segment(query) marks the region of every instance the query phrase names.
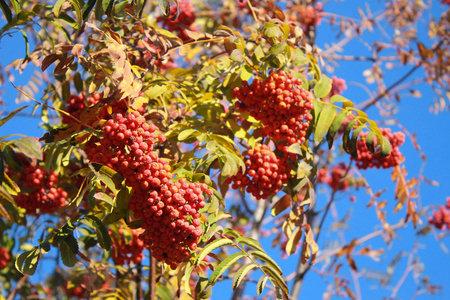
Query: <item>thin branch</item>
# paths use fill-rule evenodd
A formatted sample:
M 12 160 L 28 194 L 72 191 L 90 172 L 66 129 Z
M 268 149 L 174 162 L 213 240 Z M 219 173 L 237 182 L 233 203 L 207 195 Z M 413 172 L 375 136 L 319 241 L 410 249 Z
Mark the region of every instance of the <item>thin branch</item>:
M 363 56 L 348 55 L 330 54 L 326 54 L 321 56 L 325 59 L 333 60 L 352 61 L 369 61 L 373 62 L 380 61 L 394 61 L 398 59 L 398 57 L 392 56 L 386 56 L 375 58 L 377 57 Z
M 300 293 L 303 282 L 304 277 L 309 270 L 312 265 L 311 262 L 303 264 L 300 257 L 297 268 L 297 274 L 295 277 L 293 286 L 291 296 L 295 299 L 299 298 Z M 317 228 L 319 230 L 315 238 L 317 244 L 325 220 L 330 209 L 331 205 L 334 201 L 336 192 L 338 191 L 345 178 L 350 170 L 353 160 L 351 160 L 344 174 L 341 176 L 338 187 L 335 189 L 333 189 L 330 199 L 327 204 L 325 208 L 324 213 Z
M 388 87 L 385 91 L 379 94 L 375 97 L 368 100 L 358 105 L 357 108 L 363 111 L 367 110 L 370 107 L 376 103 L 390 93 L 393 89 L 404 81 L 418 69 L 421 67 L 421 64 L 415 66 L 411 69 L 395 82 Z

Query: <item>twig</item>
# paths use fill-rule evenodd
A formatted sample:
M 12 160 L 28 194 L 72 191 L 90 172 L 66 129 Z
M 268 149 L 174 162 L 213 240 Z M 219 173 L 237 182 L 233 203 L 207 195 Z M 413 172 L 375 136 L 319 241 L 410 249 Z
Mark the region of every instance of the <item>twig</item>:
M 13 300 L 17 292 L 25 282 L 27 280 L 28 276 L 28 274 L 25 274 L 17 283 L 10 295 L 8 296 L 7 300 Z
M 149 299 L 152 300 L 156 300 L 156 260 L 155 258 L 151 256 L 151 251 L 150 253 L 150 267 L 149 286 Z
M 295 277 L 293 286 L 291 294 L 292 298 L 297 299 L 299 298 L 300 291 L 303 284 L 304 277 L 312 265 L 311 262 L 303 264 L 300 257 L 297 268 L 297 273 Z M 344 179 L 347 175 L 350 170 L 353 160 L 351 160 L 347 168 L 346 172 L 342 175 L 337 188 L 333 190 L 330 199 L 325 208 L 325 210 L 318 227 L 319 230 L 315 238 L 317 243 L 324 223 L 332 203 L 334 202 L 336 192 L 338 191 Z

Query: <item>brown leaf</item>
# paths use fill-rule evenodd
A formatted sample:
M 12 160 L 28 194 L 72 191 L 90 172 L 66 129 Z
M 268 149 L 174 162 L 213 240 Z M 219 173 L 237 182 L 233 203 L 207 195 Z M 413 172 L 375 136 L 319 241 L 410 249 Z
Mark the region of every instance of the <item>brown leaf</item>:
M 78 58 L 79 57 L 82 55 L 82 50 L 83 52 L 84 46 L 81 44 L 77 44 L 73 47 L 72 52 L 72 54 L 76 57 Z
M 292 234 L 289 239 L 286 246 L 286 253 L 289 255 L 291 255 L 295 253 L 297 249 L 298 245 L 302 235 L 302 231 L 300 227 L 297 227 Z
M 276 216 L 289 207 L 290 207 L 291 201 L 291 196 L 289 195 L 284 195 L 280 200 L 276 202 L 272 208 L 271 212 L 272 216 Z
M 39 140 L 39 141 L 47 143 L 55 142 L 60 141 L 69 137 L 70 137 L 81 129 L 81 125 L 78 123 L 73 123 L 68 126 L 63 128 L 54 129 L 49 132 L 45 133 Z
M 285 16 L 282 10 L 277 6 L 273 11 L 275 15 L 275 17 L 282 21 L 285 21 Z
M 347 257 L 347 261 L 352 269 L 353 270 L 356 272 L 357 272 L 357 267 L 354 260 L 353 259 L 349 254 Z
M 346 286 L 344 287 L 348 295 L 348 297 L 349 297 L 354 300 L 356 299 L 355 296 L 348 286 Z
M 41 64 L 41 70 L 44 71 L 54 62 L 59 59 L 60 59 L 61 55 L 59 54 L 51 54 L 47 56 L 46 56 L 43 60 Z
M 65 74 L 74 60 L 74 55 L 70 56 L 64 60 L 61 60 L 55 68 L 54 73 L 56 76 L 63 75 Z

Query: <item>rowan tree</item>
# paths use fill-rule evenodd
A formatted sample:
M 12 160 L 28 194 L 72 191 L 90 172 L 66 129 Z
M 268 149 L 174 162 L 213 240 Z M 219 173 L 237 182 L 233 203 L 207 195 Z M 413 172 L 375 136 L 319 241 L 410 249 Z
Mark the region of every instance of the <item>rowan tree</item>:
M 434 231 L 438 241 L 448 234 L 450 220 L 449 199 L 428 207 L 421 202 L 420 184 L 437 184 L 420 173 L 408 175 L 408 158 L 401 149 L 411 141 L 423 162 L 427 160 L 414 135 L 394 117 L 406 93 L 420 97 L 419 84 L 427 85 L 434 98 L 429 104 L 435 114 L 448 109 L 450 14 L 447 1 L 384 1 L 380 11 L 373 12 L 369 4 L 359 9 L 360 19 L 337 15 L 331 9 L 346 2 L 230 0 L 220 1 L 166 1 L 58 0 L 54 3 L 37 0 L 0 0 L 5 23 L 0 30 L 0 40 L 19 31 L 23 35 L 27 55 L 7 64 L 0 73 L 0 84 L 19 70 L 35 70 L 26 85 L 17 86 L 17 103 L 29 102 L 1 117 L 0 127 L 32 108 L 31 118 L 37 117 L 45 133 L 38 137 L 7 134 L 0 139 L 0 266 L 1 298 L 48 299 L 192 299 L 222 298 L 215 284 L 232 290 L 232 299 L 242 299 L 245 294 L 270 299 L 298 299 L 306 277 L 315 272 L 328 283 L 316 296 L 361 299 L 365 294 L 358 279 L 375 275 L 390 300 L 397 297 L 406 277 L 414 273 L 417 284 L 411 298 L 440 291 L 421 271 L 416 248 L 409 252 L 403 275 L 394 283 L 392 273 L 403 254 L 396 256 L 385 270 L 362 272 L 359 266 L 364 256 L 378 262 L 387 253 L 399 230 L 408 226 L 418 238 Z M 349 200 L 346 206 L 356 204 L 356 195 L 376 219 L 375 224 L 365 224 L 366 234 L 345 239 L 344 232 L 351 216 L 342 217 L 343 197 Z M 370 66 L 358 76 L 366 79 L 368 99 L 343 96 L 353 85 L 344 77 L 335 75 L 342 62 Z M 390 174 L 393 188 L 376 190 L 367 173 Z M 336 36 L 326 44 L 319 43 L 321 28 L 334 30 Z M 282 271 L 282 257 L 298 267 L 290 274 Z M 383 237 L 383 246 L 375 248 L 373 239 Z M 355 55 L 349 44 L 356 43 L 362 48 Z M 399 71 L 393 80 L 387 73 L 395 67 Z M 378 32 L 382 38 L 375 39 L 366 32 Z M 34 280 L 39 273 L 46 278 L 42 282 Z M 426 24 L 427 36 L 418 33 Z M 443 8 L 437 14 L 432 6 Z

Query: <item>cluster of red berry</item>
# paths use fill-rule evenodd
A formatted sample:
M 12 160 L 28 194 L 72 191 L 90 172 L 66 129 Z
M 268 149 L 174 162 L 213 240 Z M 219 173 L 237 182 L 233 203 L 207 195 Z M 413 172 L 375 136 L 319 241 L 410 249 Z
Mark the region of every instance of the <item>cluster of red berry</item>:
M 203 233 L 200 223 L 198 210 L 205 206 L 205 201 L 204 191 L 208 196 L 213 194 L 206 184 L 188 183 L 185 179 L 181 179 L 177 182 L 173 181 L 173 176 L 168 160 L 159 157 L 153 149 L 157 138 L 162 144 L 167 139 L 163 133 L 156 137 L 156 127 L 152 124 L 148 124 L 143 116 L 137 110 L 124 117 L 122 114 L 117 114 L 115 118 L 108 120 L 103 130 L 103 138 L 93 138 L 85 145 L 85 151 L 90 161 L 105 165 L 119 172 L 125 179 L 127 185 L 133 188 L 134 192 L 128 207 L 134 212 L 135 219 L 144 219 L 142 226 L 145 230 L 140 236 L 146 246 L 151 248 L 152 256 L 160 261 L 164 261 L 174 268 L 182 261 L 190 256 L 189 249 L 196 250 L 198 239 Z
M 213 194 L 206 184 L 194 183 L 190 183 L 183 178 L 178 181 L 169 181 L 158 189 L 154 189 L 152 192 L 138 194 L 130 203 L 130 209 L 134 210 L 136 215 L 144 219 L 142 226 L 146 231 L 141 236 L 145 243 L 151 247 L 152 255 L 159 261 L 165 261 L 174 270 L 177 265 L 190 256 L 190 250 L 196 250 L 199 238 L 203 233 L 201 226 L 199 209 L 205 207 L 205 199 L 204 192 L 209 196 Z
M 9 252 L 7 248 L 1 247 L 0 248 L 0 270 L 6 267 L 7 266 L 10 259 L 11 258 Z
M 320 183 L 327 183 L 331 188 L 332 189 L 337 191 L 342 190 L 346 190 L 349 188 L 349 184 L 348 180 L 343 180 L 343 176 L 347 173 L 347 168 L 346 163 L 342 162 L 332 168 L 331 175 L 330 174 L 327 169 L 320 169 L 317 174 L 317 181 Z
M 68 195 L 66 191 L 59 187 L 55 187 L 58 185 L 58 175 L 51 170 L 48 173 L 43 167 L 30 163 L 25 169 L 25 170 L 18 175 L 18 182 L 22 183 L 23 192 L 18 195 L 16 199 L 17 205 L 25 209 L 27 213 L 33 215 L 47 213 L 53 213 L 58 209 L 64 207 L 66 203 L 66 199 Z
M 285 184 L 290 177 L 290 166 L 288 165 L 287 158 L 278 158 L 275 154 L 267 145 L 261 144 L 256 144 L 254 149 L 250 149 L 243 153 L 247 157 L 245 161 L 246 169 L 245 173 L 239 172 L 235 175 L 227 178 L 226 183 L 229 184 L 233 181 L 232 188 L 236 189 L 245 187 L 247 192 L 252 194 L 257 199 L 265 199 L 269 196 L 276 193 L 281 190 L 283 184 Z
M 374 167 L 379 168 L 388 168 L 398 166 L 404 159 L 398 147 L 404 143 L 405 139 L 405 135 L 401 132 L 390 133 L 392 131 L 388 128 L 380 128 L 383 136 L 387 138 L 392 146 L 390 155 L 384 158 L 380 158 L 380 152 L 375 153 L 371 153 L 366 144 L 365 139 L 368 133 L 361 133 L 360 135 L 361 139 L 358 141 L 357 148 L 357 153 L 356 166 L 360 169 L 365 169 Z
M 293 9 L 296 13 L 291 15 L 289 19 L 291 21 L 295 21 L 299 22 L 302 26 L 304 30 L 309 31 L 310 27 L 314 25 L 319 25 L 322 18 L 323 6 L 321 2 L 317 2 L 315 6 L 310 5 L 304 6 L 302 5 L 294 6 Z
M 156 56 L 161 55 L 161 48 L 156 48 L 154 44 L 150 44 L 149 47 L 155 49 L 156 54 L 155 54 L 148 50 L 144 44 L 144 40 L 147 43 L 149 38 L 145 37 L 137 42 L 137 47 L 140 49 L 146 49 L 144 50 L 140 50 L 139 55 L 136 55 L 130 52 L 128 55 L 129 60 L 131 61 L 133 65 L 137 65 L 144 68 L 148 68 L 149 63 L 151 62 L 152 56 Z M 174 62 L 173 58 L 167 55 L 163 58 L 159 59 L 155 59 L 153 63 L 162 72 L 172 68 L 176 68 L 177 64 Z
M 433 225 L 437 228 L 441 230 L 443 230 L 450 229 L 450 197 L 447 197 L 446 201 L 447 201 L 446 205 L 441 206 L 439 210 L 433 212 L 433 216 L 429 218 L 428 222 Z
M 283 71 L 272 72 L 266 80 L 262 81 L 255 79 L 250 85 L 246 82 L 242 82 L 242 87 L 236 87 L 233 92 L 233 96 L 240 100 L 234 105 L 242 112 L 248 111 L 254 118 L 262 122 L 264 135 L 269 136 L 275 140 L 282 140 L 286 142 L 290 145 L 296 143 L 301 143 L 305 142 L 305 137 L 309 124 L 313 117 L 308 111 L 313 109 L 313 99 L 310 93 L 304 89 L 295 87 L 301 84 L 301 79 L 295 79 L 291 73 L 287 73 Z M 280 145 L 280 150 L 287 151 L 287 146 Z
M 193 4 L 189 1 L 179 1 L 178 4 L 179 9 L 179 13 L 178 18 L 173 21 L 171 19 L 177 14 L 177 9 L 176 5 L 170 6 L 170 13 L 169 17 L 165 18 L 161 16 L 157 18 L 157 22 L 162 22 L 163 27 L 172 32 L 176 31 L 178 33 L 178 37 L 183 41 L 187 41 L 191 39 L 187 33 L 184 27 L 185 26 L 189 28 L 189 29 L 193 31 L 197 31 L 198 30 L 191 25 L 196 21 L 196 17 Z M 183 24 L 184 26 L 180 26 L 179 23 Z
M 70 95 L 69 99 L 66 100 L 66 109 L 65 111 L 69 113 L 76 118 L 79 119 L 83 110 L 89 106 L 97 104 L 101 98 L 101 94 L 95 94 L 91 96 L 86 100 L 84 91 L 79 95 Z M 62 117 L 62 124 L 71 124 L 77 122 L 73 118 L 67 115 L 63 114 Z
M 139 235 L 143 232 L 139 229 L 131 229 L 127 232 L 130 233 L 125 235 L 122 227 L 119 227 L 118 231 L 120 236 L 120 240 L 117 235 L 113 235 L 113 231 L 110 229 L 109 233 L 113 238 L 112 258 L 114 262 L 118 265 L 130 264 L 132 262 L 135 264 L 139 264 L 144 258 L 144 254 L 142 253 L 145 247 L 143 240 L 139 239 Z
M 68 284 L 67 281 L 63 287 L 63 289 L 67 296 L 72 297 L 74 297 L 80 299 L 85 299 L 86 297 L 89 293 L 85 287 L 80 286 L 76 286 L 70 289 L 68 288 Z
M 66 107 L 65 111 L 69 113 L 73 116 L 79 119 L 81 115 L 85 109 L 99 103 L 102 98 L 101 94 L 95 94 L 91 96 L 86 100 L 84 91 L 79 95 L 71 95 L 67 101 Z M 97 120 L 108 120 L 113 117 L 111 116 L 119 113 L 124 114 L 127 112 L 128 108 L 126 101 L 129 101 L 126 99 L 122 99 L 112 103 L 105 104 L 101 109 L 96 116 L 92 116 L 92 119 L 87 121 L 87 125 L 91 125 Z M 62 123 L 67 125 L 77 122 L 71 117 L 64 114 L 62 116 Z M 145 110 L 145 106 L 143 105 L 137 110 L 142 114 Z
M 335 76 L 332 76 L 332 88 L 329 97 L 331 97 L 335 95 L 339 95 L 343 93 L 343 91 L 347 89 L 346 81 L 343 79 L 339 78 Z

